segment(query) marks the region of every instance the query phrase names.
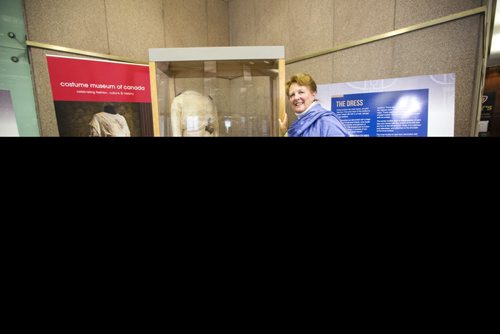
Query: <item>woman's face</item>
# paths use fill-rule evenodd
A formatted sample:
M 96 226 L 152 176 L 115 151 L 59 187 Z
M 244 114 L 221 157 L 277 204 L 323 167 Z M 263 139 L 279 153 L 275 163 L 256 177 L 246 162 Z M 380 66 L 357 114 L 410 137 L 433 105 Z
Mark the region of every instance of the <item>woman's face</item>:
M 295 112 L 299 114 L 303 112 L 315 101 L 316 97 L 316 93 L 311 91 L 307 86 L 300 86 L 296 83 L 291 83 L 289 91 L 289 101 L 291 109 Z

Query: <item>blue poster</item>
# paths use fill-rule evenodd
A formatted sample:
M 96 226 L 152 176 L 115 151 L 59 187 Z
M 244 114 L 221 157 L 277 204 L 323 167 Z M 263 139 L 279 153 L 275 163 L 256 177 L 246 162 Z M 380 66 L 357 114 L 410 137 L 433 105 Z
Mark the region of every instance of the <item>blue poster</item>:
M 352 136 L 389 137 L 450 137 L 454 136 L 455 118 L 455 89 L 456 77 L 454 73 L 447 73 L 408 77 L 383 79 L 318 85 L 317 99 L 324 108 L 336 112 L 346 125 Z
M 429 89 L 397 91 L 351 94 L 347 94 L 340 97 L 332 97 L 331 102 L 331 108 L 344 123 L 352 136 L 361 137 L 426 137 L 428 125 L 428 111 Z

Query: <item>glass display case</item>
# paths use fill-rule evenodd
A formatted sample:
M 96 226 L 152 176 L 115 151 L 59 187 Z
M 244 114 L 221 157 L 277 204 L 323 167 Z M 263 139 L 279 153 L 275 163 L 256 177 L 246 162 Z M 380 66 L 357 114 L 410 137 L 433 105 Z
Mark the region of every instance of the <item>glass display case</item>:
M 193 48 L 167 48 L 149 49 L 150 73 L 153 115 L 155 136 L 202 137 L 266 137 L 279 136 L 279 119 L 283 120 L 285 116 L 285 63 L 283 46 L 260 46 L 256 47 L 215 47 Z

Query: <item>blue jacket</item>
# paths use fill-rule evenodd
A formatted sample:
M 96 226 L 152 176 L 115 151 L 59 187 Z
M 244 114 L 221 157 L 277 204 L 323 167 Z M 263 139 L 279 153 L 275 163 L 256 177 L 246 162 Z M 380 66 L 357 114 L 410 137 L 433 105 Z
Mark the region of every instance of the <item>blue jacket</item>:
M 318 103 L 311 108 L 306 114 L 295 121 L 288 130 L 288 137 L 333 137 L 337 136 L 344 137 L 348 137 L 349 134 L 346 128 L 333 112 L 325 109 Z

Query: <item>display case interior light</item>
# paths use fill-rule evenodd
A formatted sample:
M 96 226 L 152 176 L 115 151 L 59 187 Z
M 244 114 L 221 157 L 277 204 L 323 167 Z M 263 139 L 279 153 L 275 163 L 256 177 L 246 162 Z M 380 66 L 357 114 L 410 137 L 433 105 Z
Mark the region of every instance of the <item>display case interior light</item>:
M 202 136 L 206 137 L 243 136 L 255 136 L 266 137 L 279 135 L 279 119 L 284 117 L 285 103 L 284 81 L 285 77 L 284 46 L 272 46 L 268 47 L 223 47 L 201 48 L 174 48 L 150 49 L 150 69 L 154 120 L 157 124 L 154 135 L 167 136 Z

